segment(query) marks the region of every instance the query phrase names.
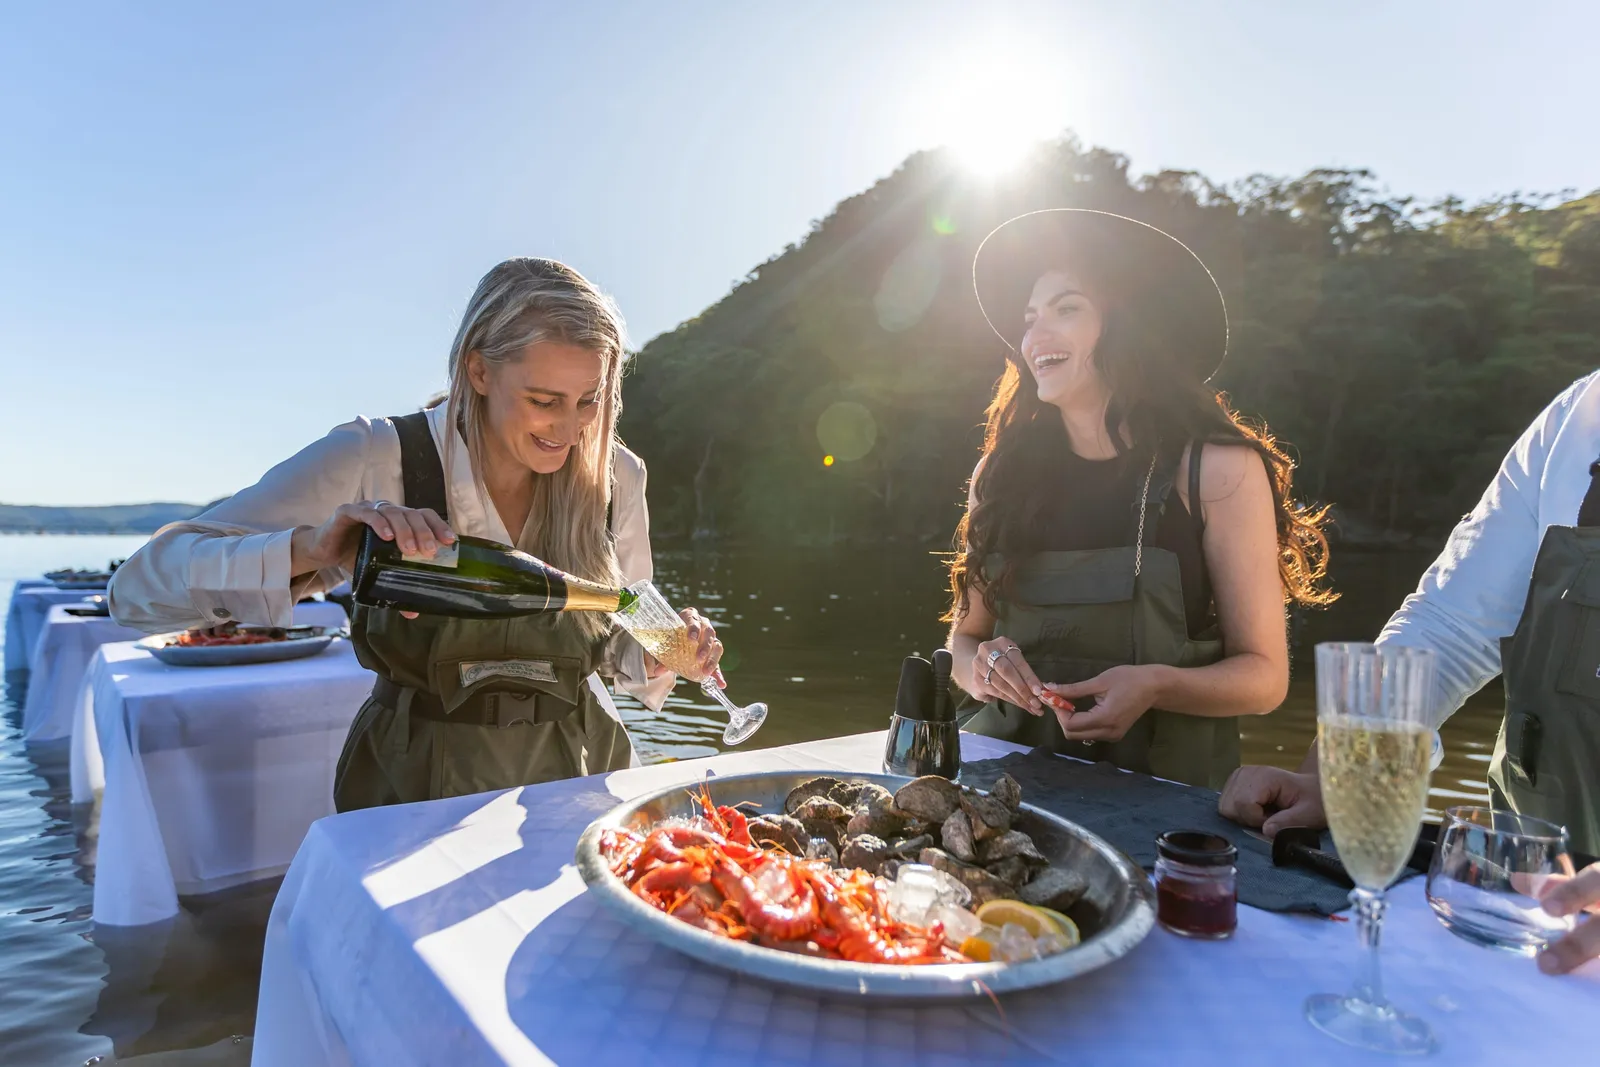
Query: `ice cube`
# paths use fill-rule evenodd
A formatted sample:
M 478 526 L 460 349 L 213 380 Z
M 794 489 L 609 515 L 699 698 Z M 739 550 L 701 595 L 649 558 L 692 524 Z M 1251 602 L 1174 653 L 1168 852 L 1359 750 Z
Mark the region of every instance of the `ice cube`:
M 1067 940 L 1059 934 L 1051 933 L 1045 933 L 1034 939 L 1035 950 L 1042 957 L 1065 951 L 1070 946 Z
M 940 903 L 954 906 L 958 908 L 965 908 L 971 903 L 972 897 L 971 890 L 958 879 L 944 871 L 929 867 L 930 871 L 938 888 L 938 898 Z
M 954 946 L 959 946 L 961 942 L 970 937 L 978 935 L 984 929 L 984 924 L 975 915 L 963 908 L 948 903 L 938 903 L 929 912 L 929 920 L 943 923 L 946 940 Z
M 1034 942 L 1034 937 L 1021 925 L 1007 922 L 1001 929 L 1000 936 L 996 945 L 996 956 L 1006 962 L 1020 962 L 1037 958 L 1038 952 Z
M 939 884 L 932 876 L 940 873 L 929 867 L 918 864 L 904 864 L 899 869 L 888 891 L 888 913 L 895 921 L 924 927 L 930 922 L 929 911 L 939 902 Z

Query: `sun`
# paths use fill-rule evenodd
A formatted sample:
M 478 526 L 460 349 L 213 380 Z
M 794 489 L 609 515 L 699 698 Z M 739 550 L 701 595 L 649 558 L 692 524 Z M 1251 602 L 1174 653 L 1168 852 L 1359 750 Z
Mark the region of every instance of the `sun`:
M 943 86 L 936 123 L 943 144 L 969 172 L 982 177 L 997 177 L 1015 168 L 1040 142 L 1058 135 L 1063 125 L 1058 119 L 1061 108 L 1059 90 L 1020 61 L 987 57 L 967 63 Z

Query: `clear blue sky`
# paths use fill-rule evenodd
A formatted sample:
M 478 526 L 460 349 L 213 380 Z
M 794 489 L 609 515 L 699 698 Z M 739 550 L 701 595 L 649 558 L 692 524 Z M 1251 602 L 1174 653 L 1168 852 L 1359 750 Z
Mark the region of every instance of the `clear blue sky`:
M 448 344 L 473 283 L 496 260 L 522 253 L 568 260 L 618 296 L 638 344 L 696 313 L 843 199 L 892 171 L 910 151 L 964 138 L 963 101 L 1015 98 L 1015 133 L 1046 137 L 1070 126 L 1087 142 L 1128 153 L 1137 171 L 1186 167 L 1220 180 L 1333 165 L 1372 167 L 1394 192 L 1424 197 L 1600 187 L 1599 77 L 1600 4 L 1180 2 L 510 3 L 128 3 L 0 7 L 0 397 L 0 502 L 81 504 L 217 497 L 252 481 L 270 465 L 350 416 L 408 411 L 443 382 Z

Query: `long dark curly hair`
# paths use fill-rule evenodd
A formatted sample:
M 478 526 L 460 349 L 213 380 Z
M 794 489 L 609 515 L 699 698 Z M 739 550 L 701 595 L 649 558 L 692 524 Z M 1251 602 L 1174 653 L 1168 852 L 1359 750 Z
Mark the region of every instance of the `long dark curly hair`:
M 1322 606 L 1337 597 L 1326 585 L 1329 546 L 1323 529 L 1327 507 L 1307 507 L 1292 499 L 1293 462 L 1264 424 L 1247 421 L 1229 407 L 1227 397 L 1194 377 L 1174 355 L 1175 341 L 1140 329 L 1137 317 L 1120 313 L 1113 300 L 1102 307 L 1104 327 L 1092 359 L 1111 396 L 1104 424 L 1119 453 L 1178 457 L 1186 442 L 1243 445 L 1254 449 L 1266 465 L 1274 499 L 1278 544 L 1278 566 L 1288 603 Z M 977 504 L 960 522 L 949 567 L 952 602 L 946 622 L 963 616 L 975 583 L 989 612 L 998 614 L 998 604 L 1008 597 L 1016 561 L 1043 548 L 1045 533 L 1040 524 L 1053 451 L 1067 446 L 1058 408 L 1039 400 L 1031 373 L 1018 352 L 1011 350 L 987 412 L 981 467 L 973 488 Z M 1000 552 L 1006 561 L 997 575 L 984 572 L 984 560 Z

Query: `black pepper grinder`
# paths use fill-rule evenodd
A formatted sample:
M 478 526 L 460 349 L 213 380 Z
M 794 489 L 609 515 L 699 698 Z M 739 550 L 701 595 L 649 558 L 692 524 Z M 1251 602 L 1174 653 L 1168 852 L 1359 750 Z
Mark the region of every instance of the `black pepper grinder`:
M 950 654 L 941 648 L 935 652 L 932 663 L 917 656 L 907 657 L 903 663 L 895 710 L 888 731 L 883 765 L 886 773 L 910 776 L 936 775 L 954 780 L 958 775 L 960 762 L 959 731 L 949 699 Z

